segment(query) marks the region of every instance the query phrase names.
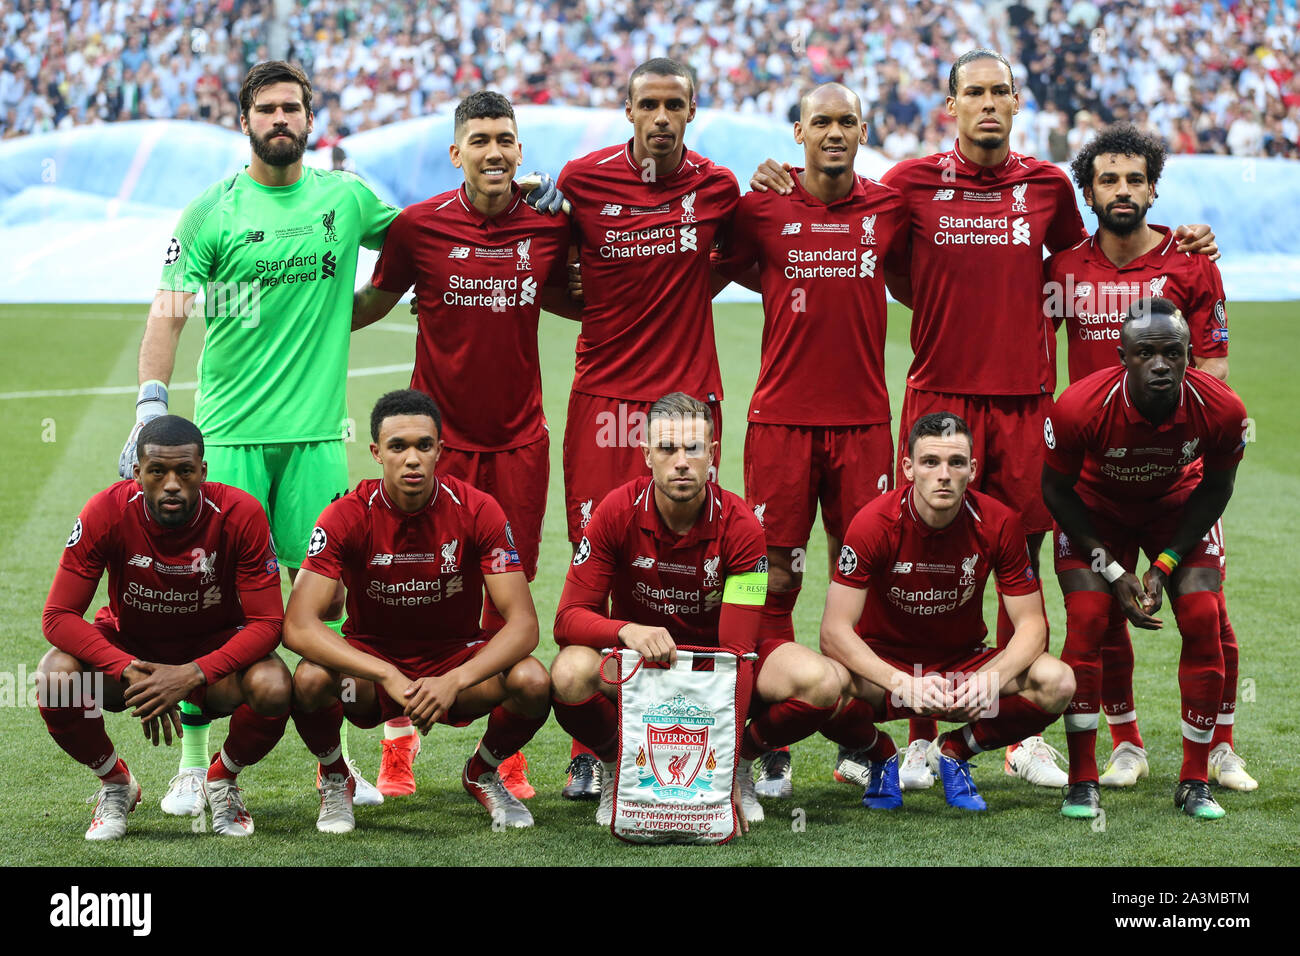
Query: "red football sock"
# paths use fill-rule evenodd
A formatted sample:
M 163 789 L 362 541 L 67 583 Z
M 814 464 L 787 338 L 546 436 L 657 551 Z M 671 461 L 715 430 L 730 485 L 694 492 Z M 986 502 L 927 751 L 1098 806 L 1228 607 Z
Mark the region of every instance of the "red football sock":
M 595 757 L 595 753 L 591 749 L 575 739 L 571 739 L 571 759 L 581 754 L 588 754 Z
M 317 757 L 321 764 L 323 773 L 350 776 L 350 770 L 342 755 L 340 732 L 344 716 L 342 702 L 336 701 L 314 712 L 306 712 L 294 709 L 291 714 L 297 731 L 311 753 Z
M 1101 648 L 1114 600 L 1110 594 L 1090 591 L 1075 591 L 1065 595 L 1067 630 L 1061 660 L 1072 668 L 1076 683 L 1076 693 L 1067 708 L 1064 719 L 1070 763 L 1069 778 L 1072 783 L 1098 779 L 1095 749 L 1102 679 Z
M 782 592 L 768 591 L 762 613 L 759 635 L 759 640 L 776 639 L 796 640 L 791 617 L 800 592 L 801 587 Z
M 39 710 L 54 741 L 76 761 L 88 767 L 103 779 L 108 779 L 115 772 L 118 759 L 113 745 L 106 732 L 103 715 L 87 716 L 85 707 L 62 707 L 48 708 L 42 705 Z
M 499 762 L 518 752 L 537 732 L 545 723 L 550 713 L 545 713 L 539 717 L 531 717 L 513 712 L 503 705 L 499 705 L 490 712 L 485 732 L 479 746 L 479 750 L 485 750 Z
M 944 736 L 950 741 L 956 738 L 962 738 L 967 748 L 973 753 L 1000 748 L 1038 734 L 1055 720 L 1057 715 L 1050 713 L 1020 694 L 999 697 L 996 716 L 984 717 L 966 726 L 970 732 L 952 732 Z
M 598 692 L 589 698 L 575 704 L 564 703 L 553 699 L 552 706 L 556 718 L 561 727 L 575 739 L 583 741 L 602 761 L 609 762 L 616 761 L 618 754 L 618 718 L 616 705 L 602 694 Z
M 1218 598 L 1215 592 L 1197 591 L 1174 598 L 1171 603 L 1182 639 L 1182 651 L 1179 664 L 1179 682 L 1182 708 L 1183 762 L 1179 779 L 1207 781 L 1208 756 L 1222 698 L 1224 675 L 1224 657 L 1221 643 Z
M 824 723 L 820 729 L 823 736 L 851 750 L 857 751 L 871 747 L 878 742 L 875 724 L 877 713 L 870 704 L 864 700 L 853 698 L 842 712 Z
M 911 718 L 909 722 L 909 744 L 918 740 L 933 741 L 938 734 L 937 720 L 927 718 Z
M 256 713 L 245 703 L 236 708 L 230 719 L 229 731 L 223 747 L 208 773 L 209 779 L 220 777 L 234 778 L 240 771 L 264 758 L 272 750 L 282 737 L 289 717 L 288 711 L 278 716 L 263 716 Z
M 1224 680 L 1219 711 L 1211 744 L 1211 749 L 1221 743 L 1227 743 L 1231 749 L 1233 745 L 1233 732 L 1238 684 L 1239 651 L 1235 632 L 1228 617 L 1224 593 L 1222 589 L 1218 592 L 1220 620 L 1220 639 L 1224 661 Z
M 834 711 L 834 706 L 819 708 L 799 699 L 792 698 L 768 705 L 758 717 L 751 721 L 742 737 L 740 755 L 744 759 L 753 760 L 765 752 L 802 740 L 816 732 L 829 718 Z
M 1111 611 L 1106 630 L 1102 637 L 1101 658 L 1101 711 L 1106 717 L 1112 739 L 1112 748 L 1124 741 L 1140 748 L 1144 747 L 1138 726 L 1133 691 L 1134 653 L 1126 619 L 1112 600 Z
M 883 762 L 897 754 L 897 748 L 890 735 L 876 727 L 877 736 L 874 742 L 866 748 L 865 757 L 872 762 Z

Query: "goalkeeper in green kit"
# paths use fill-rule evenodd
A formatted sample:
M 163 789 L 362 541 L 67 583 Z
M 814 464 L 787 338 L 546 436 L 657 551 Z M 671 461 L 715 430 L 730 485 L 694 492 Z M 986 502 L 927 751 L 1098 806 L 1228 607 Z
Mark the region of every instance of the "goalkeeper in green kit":
M 383 202 L 353 173 L 304 168 L 302 158 L 313 122 L 311 84 L 303 72 L 290 64 L 272 60 L 251 68 L 240 90 L 241 127 L 251 140 L 252 158 L 246 169 L 211 186 L 188 205 L 167 248 L 162 275 L 140 348 L 137 421 L 119 461 L 121 475 L 128 478 L 136 458 L 136 438 L 143 423 L 167 412 L 167 393 L 180 334 L 198 293 L 204 293 L 205 338 L 199 368 L 194 420 L 205 436 L 208 479 L 240 487 L 264 503 L 275 548 L 292 581 L 302 563 L 321 510 L 350 488 L 344 440 L 349 342 L 359 245 L 378 250 L 398 209 Z M 193 706 L 182 704 L 182 765 L 163 799 L 162 810 L 175 815 L 198 815 L 204 807 L 209 760 L 207 718 Z M 356 804 L 380 803 L 384 798 L 357 774 Z M 341 584 L 329 617 L 342 618 L 343 596 Z

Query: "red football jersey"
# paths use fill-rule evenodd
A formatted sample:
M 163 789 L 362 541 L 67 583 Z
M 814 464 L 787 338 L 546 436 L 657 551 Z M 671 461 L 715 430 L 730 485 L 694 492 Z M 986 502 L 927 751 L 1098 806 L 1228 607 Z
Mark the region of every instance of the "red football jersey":
M 618 632 L 625 623 L 664 627 L 678 644 L 724 647 L 740 654 L 752 650 L 757 631 L 757 616 L 750 626 L 729 627 L 722 619 L 724 584 L 728 576 L 767 571 L 766 545 L 761 525 L 743 499 L 709 482 L 701 515 L 688 533 L 679 537 L 664 524 L 654 503 L 653 479 L 649 476 L 626 483 L 613 491 L 596 507 L 571 564 L 553 628 L 557 643 L 607 647 L 619 646 Z M 607 620 L 603 607 L 611 597 L 612 603 Z M 599 614 L 598 624 L 590 619 Z
M 385 654 L 396 661 L 427 662 L 481 639 L 479 623 L 482 608 L 484 575 L 523 570 L 504 513 L 498 503 L 490 496 L 451 476 L 440 475 L 433 496 L 421 511 L 408 515 L 389 500 L 381 479 L 363 479 L 351 493 L 330 504 L 321 515 L 310 542 L 303 568 L 345 584 L 348 617 L 342 629 L 347 636 L 365 636 L 382 643 Z
M 574 230 L 580 246 L 584 306 L 576 353 L 574 390 L 605 397 L 651 402 L 676 389 L 707 402 L 722 400 L 722 389 L 713 329 L 710 288 L 710 251 L 720 230 L 731 221 L 740 193 L 732 172 L 687 149 L 677 170 L 646 182 L 646 171 L 635 161 L 629 144 L 606 148 L 566 163 L 557 184 L 572 202 Z
M 1059 326 L 1064 320 L 1067 330 L 1069 379 L 1073 383 L 1098 370 L 1120 364 L 1117 350 L 1122 322 L 1132 301 L 1152 295 L 1170 299 L 1179 307 L 1190 325 L 1192 354 L 1202 358 L 1227 356 L 1228 338 L 1224 291 L 1219 270 L 1208 256 L 1177 252 L 1177 240 L 1168 227 L 1151 225 L 1166 238 L 1155 249 L 1122 267 L 1112 264 L 1094 235 L 1046 261 L 1045 313 Z
M 195 660 L 211 683 L 266 656 L 279 642 L 283 614 L 279 571 L 264 510 L 256 498 L 237 488 L 213 482 L 203 482 L 194 517 L 184 526 L 170 529 L 158 523 L 146 506 L 144 492 L 134 479 L 116 483 L 92 497 L 83 509 L 68 540 L 45 609 L 46 636 L 55 645 L 117 679 L 135 656 L 168 665 Z M 108 572 L 108 607 L 97 616 L 122 634 L 136 654 L 116 648 L 82 617 L 106 568 Z M 214 634 L 243 626 L 243 630 L 223 645 L 214 646 Z
M 1127 369 L 1119 365 L 1093 373 L 1065 389 L 1044 425 L 1046 464 L 1062 474 L 1080 477 L 1075 487 L 1084 504 L 1123 522 L 1144 519 L 1157 512 L 1179 509 L 1201 479 L 1193 464 L 1201 460 L 1209 471 L 1229 469 L 1244 457 L 1246 410 L 1238 395 L 1212 375 L 1188 367 L 1175 413 L 1160 426 L 1152 425 L 1134 405 L 1129 395 Z
M 902 253 L 908 238 L 907 214 L 900 193 L 873 180 L 856 176 L 849 196 L 828 205 L 809 194 L 798 181 L 799 169 L 794 169 L 795 183 L 791 196 L 753 191 L 741 199 L 717 269 L 732 278 L 759 264 L 765 317 L 759 377 L 750 405 L 748 421 L 803 426 L 837 426 L 885 423 L 891 419 L 884 375 L 884 347 L 886 327 L 885 259 L 892 259 L 891 271 L 906 267 Z
M 1087 235 L 1077 208 L 1070 179 L 1054 165 L 1012 152 L 998 167 L 984 167 L 966 159 L 956 145 L 951 151 L 897 163 L 881 179 L 903 193 L 910 213 L 911 232 L 910 273 L 914 307 L 911 334 L 914 355 L 907 384 L 927 391 L 981 395 L 1026 395 L 1055 391 L 1054 327 L 1043 315 L 1040 281 L 1044 247 L 1053 252 L 1072 246 Z
M 868 592 L 863 612 L 855 630 L 874 651 L 891 658 L 932 664 L 979 649 L 987 632 L 982 613 L 982 597 L 989 574 L 995 572 L 998 591 L 1011 596 L 1033 594 L 1040 588 L 1030 563 L 1026 539 L 1018 515 L 993 498 L 967 488 L 960 513 L 945 529 L 932 529 L 920 517 L 913 504 L 913 486 L 909 485 L 880 496 L 859 511 L 846 532 L 833 581 Z
M 419 332 L 411 387 L 433 396 L 443 415 L 443 440 L 452 448 L 470 451 L 501 451 L 531 443 L 545 436 L 538 348 L 539 296 L 542 286 L 563 284 L 571 224 L 567 216 L 546 216 L 527 206 L 516 186 L 514 202 L 498 216 L 487 219 L 469 202 L 463 186 L 407 208 L 391 223 L 371 281 L 376 288 L 401 293 L 414 286 L 418 305 Z

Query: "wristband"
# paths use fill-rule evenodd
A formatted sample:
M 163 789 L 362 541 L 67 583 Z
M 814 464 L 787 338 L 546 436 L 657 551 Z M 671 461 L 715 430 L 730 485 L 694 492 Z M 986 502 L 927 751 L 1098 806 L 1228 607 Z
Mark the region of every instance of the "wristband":
M 1170 549 L 1166 549 L 1152 562 L 1152 566 L 1162 571 L 1167 578 L 1171 577 L 1173 572 L 1180 563 L 1180 557 Z
M 1116 561 L 1111 561 L 1101 572 L 1102 576 L 1109 584 L 1113 584 L 1126 573 L 1122 565 Z
M 137 424 L 167 414 L 168 409 L 168 391 L 166 385 L 159 380 L 148 380 L 140 386 L 137 399 Z

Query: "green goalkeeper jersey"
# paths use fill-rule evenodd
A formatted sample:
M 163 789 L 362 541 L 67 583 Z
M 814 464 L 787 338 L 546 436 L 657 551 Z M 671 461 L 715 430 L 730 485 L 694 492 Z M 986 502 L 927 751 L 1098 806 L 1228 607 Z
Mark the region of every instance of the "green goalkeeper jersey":
M 186 207 L 166 253 L 159 289 L 202 294 L 206 333 L 198 371 L 195 419 L 208 444 L 223 445 L 316 441 L 342 438 L 346 415 L 346 380 L 353 299 L 359 245 L 379 250 L 389 224 L 400 210 L 381 201 L 355 174 L 304 167 L 300 181 L 287 187 L 264 187 L 244 172 L 214 184 Z

